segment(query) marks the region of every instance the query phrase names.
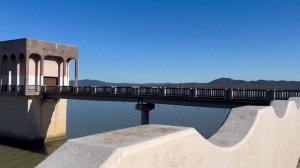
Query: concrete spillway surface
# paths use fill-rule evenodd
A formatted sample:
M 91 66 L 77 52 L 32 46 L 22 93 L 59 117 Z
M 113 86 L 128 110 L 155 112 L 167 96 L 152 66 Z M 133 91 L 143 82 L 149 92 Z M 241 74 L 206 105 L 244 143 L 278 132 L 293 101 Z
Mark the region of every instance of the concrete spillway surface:
M 262 107 L 248 106 L 235 109 L 234 108 L 219 131 L 208 140 L 202 137 L 197 131 L 192 128 L 157 125 L 153 125 L 141 126 L 109 132 L 70 140 L 37 167 L 86 167 L 117 168 L 129 167 L 133 168 L 168 167 L 188 168 L 193 167 L 247 167 L 251 168 L 255 167 L 296 168 L 300 154 L 299 135 L 298 131 L 300 127 L 300 112 L 296 105 L 299 104 L 298 99 L 287 101 L 273 101 L 272 106 Z
M 151 139 L 155 144 L 155 139 L 159 137 L 163 137 L 167 138 L 169 134 L 171 139 L 172 134 L 182 131 L 183 133 L 187 130 L 193 130 L 192 128 L 176 127 L 172 126 L 154 125 L 147 125 L 138 127 L 136 127 L 114 131 L 100 134 L 93 135 L 81 138 L 74 139 L 70 140 L 58 150 L 61 152 L 56 152 L 56 156 L 50 156 L 48 160 L 41 164 L 40 167 L 47 167 L 46 165 L 48 162 L 49 167 L 93 167 L 96 165 L 100 165 L 100 163 L 104 163 L 116 150 L 120 150 L 120 147 L 128 147 L 134 145 L 140 144 L 147 141 L 147 143 L 142 146 L 152 145 Z M 55 160 L 58 158 L 62 159 L 59 161 Z M 68 162 L 74 159 L 75 158 L 74 162 Z M 70 153 L 68 152 L 73 151 Z

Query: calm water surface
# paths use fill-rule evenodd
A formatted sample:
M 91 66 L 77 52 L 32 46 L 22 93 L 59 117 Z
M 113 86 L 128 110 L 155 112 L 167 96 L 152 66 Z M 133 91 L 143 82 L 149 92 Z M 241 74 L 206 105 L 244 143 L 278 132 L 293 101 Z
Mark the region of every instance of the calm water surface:
M 135 103 L 106 102 L 92 101 L 86 101 L 68 100 L 67 121 L 67 137 L 68 139 L 119 129 L 140 125 L 140 112 L 135 110 Z M 150 123 L 182 126 L 193 127 L 206 138 L 207 138 L 214 134 L 227 117 L 229 110 L 227 109 L 220 109 L 197 107 L 166 105 L 156 105 L 156 108 L 150 112 Z M 0 144 L 0 168 L 27 168 L 34 167 L 43 160 L 51 153 L 64 143 L 64 141 L 55 141 L 57 142 L 48 143 L 44 148 L 28 149 L 24 149 L 3 145 Z

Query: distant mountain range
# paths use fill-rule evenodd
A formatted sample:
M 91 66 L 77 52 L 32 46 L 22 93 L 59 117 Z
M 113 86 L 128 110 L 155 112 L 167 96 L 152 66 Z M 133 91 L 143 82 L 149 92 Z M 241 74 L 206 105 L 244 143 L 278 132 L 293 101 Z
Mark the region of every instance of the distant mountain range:
M 300 89 L 300 81 L 282 81 L 284 80 L 279 81 L 263 80 L 252 81 L 236 80 L 228 78 L 220 78 L 207 83 L 139 83 L 141 84 L 133 83 L 117 83 L 105 82 L 97 80 L 88 80 L 90 79 L 79 80 L 79 85 L 84 86 L 157 86 L 178 87 L 185 87 L 192 88 L 196 87 L 201 88 L 234 88 L 255 89 Z M 73 85 L 74 81 L 70 81 L 70 85 Z

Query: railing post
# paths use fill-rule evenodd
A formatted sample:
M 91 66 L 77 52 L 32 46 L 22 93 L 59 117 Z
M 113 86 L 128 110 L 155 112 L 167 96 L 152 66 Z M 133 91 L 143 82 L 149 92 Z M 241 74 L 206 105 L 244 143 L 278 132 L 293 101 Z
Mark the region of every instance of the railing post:
M 115 87 L 111 86 L 110 95 L 114 95 L 114 88 Z
M 44 89 L 45 91 L 45 87 L 43 86 L 41 86 L 41 93 L 45 93 Z
M 18 94 L 20 92 L 19 85 L 15 85 L 15 92 Z
M 224 100 L 227 101 L 232 101 L 233 95 L 233 90 L 231 89 L 225 89 Z
M 268 90 L 267 89 L 266 94 L 265 100 L 267 101 L 271 101 L 275 100 L 275 90 Z
M 113 95 L 117 95 L 118 91 L 118 89 L 115 85 L 115 87 L 113 87 Z
M 72 94 L 73 92 L 73 87 L 69 86 L 68 87 L 68 94 Z
M 57 86 L 56 90 L 58 95 L 59 94 L 61 93 L 61 87 L 57 85 L 56 88 Z
M 73 86 L 73 94 L 78 94 L 78 86 Z
M 140 87 L 136 87 L 136 95 L 139 96 L 140 94 Z
M 94 94 L 92 95 L 96 94 L 96 87 L 92 86 L 91 89 L 91 94 Z
M 189 98 L 191 99 L 195 98 L 195 88 L 190 88 L 189 91 Z
M 159 91 L 159 95 L 160 97 L 164 97 L 165 95 L 165 87 L 160 87 Z
M 12 92 L 12 88 L 11 85 L 8 85 L 8 93 L 11 93 Z

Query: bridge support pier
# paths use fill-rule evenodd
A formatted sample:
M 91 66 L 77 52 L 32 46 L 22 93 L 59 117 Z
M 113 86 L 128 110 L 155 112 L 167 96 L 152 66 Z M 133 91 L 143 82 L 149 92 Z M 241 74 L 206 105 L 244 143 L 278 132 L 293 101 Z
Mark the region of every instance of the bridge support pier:
M 141 125 L 145 125 L 149 124 L 149 112 L 155 108 L 155 104 L 151 103 L 138 103 L 138 105 L 137 103 L 135 108 L 137 108 L 135 109 L 141 111 Z
M 8 139 L 21 141 L 25 142 L 36 142 L 33 144 L 40 144 L 46 142 L 53 141 L 65 138 L 66 132 L 66 116 L 67 100 L 63 99 L 42 99 L 38 96 L 31 96 L 27 97 L 23 96 L 6 95 L 4 96 L 0 96 L 0 139 Z

